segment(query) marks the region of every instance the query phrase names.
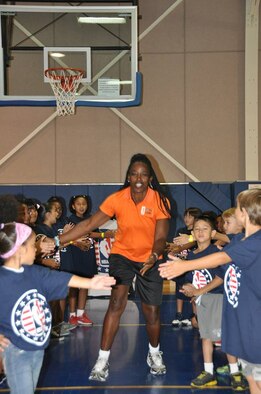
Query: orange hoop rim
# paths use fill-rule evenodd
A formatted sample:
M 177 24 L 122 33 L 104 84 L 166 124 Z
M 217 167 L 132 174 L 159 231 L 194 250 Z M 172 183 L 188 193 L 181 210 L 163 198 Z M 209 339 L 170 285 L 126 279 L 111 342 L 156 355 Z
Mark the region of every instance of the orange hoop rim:
M 45 76 L 50 79 L 57 80 L 68 78 L 73 80 L 74 79 L 82 78 L 84 74 L 84 72 L 82 69 L 74 68 L 67 68 L 61 67 L 59 68 L 49 68 L 44 71 Z M 71 71 L 77 73 L 74 75 L 55 75 L 49 74 L 54 71 Z

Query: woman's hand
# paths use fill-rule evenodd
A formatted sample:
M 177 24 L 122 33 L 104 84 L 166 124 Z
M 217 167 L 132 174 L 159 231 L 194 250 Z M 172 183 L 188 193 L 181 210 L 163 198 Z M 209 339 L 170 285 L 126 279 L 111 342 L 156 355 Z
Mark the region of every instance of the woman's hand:
M 149 269 L 153 267 L 157 260 L 156 254 L 151 254 L 148 258 L 144 263 L 142 269 L 141 268 L 140 273 L 143 277 L 144 275 Z
M 115 233 L 116 235 L 117 230 L 106 230 L 104 234 L 104 238 L 115 238 Z

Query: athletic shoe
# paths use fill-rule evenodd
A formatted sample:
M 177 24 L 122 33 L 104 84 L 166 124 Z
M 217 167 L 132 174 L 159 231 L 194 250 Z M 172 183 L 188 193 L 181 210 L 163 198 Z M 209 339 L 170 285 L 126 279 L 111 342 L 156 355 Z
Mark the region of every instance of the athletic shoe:
M 172 322 L 172 325 L 177 328 L 180 327 L 181 327 L 183 318 L 182 314 L 177 312 L 175 316 L 175 318 Z
M 51 330 L 51 339 L 64 340 L 65 336 L 66 335 L 62 335 L 61 332 L 61 331 L 59 327 L 53 327 Z
M 66 325 L 60 324 L 58 327 L 59 330 L 60 328 L 60 336 L 69 336 L 70 334 L 70 330 Z
M 77 317 L 78 323 L 78 325 L 82 325 L 89 326 L 93 325 L 93 323 L 85 313 L 81 316 Z
M 6 380 L 7 379 L 5 373 L 0 373 L 0 385 L 2 385 Z
M 192 324 L 190 319 L 182 319 L 181 322 L 181 326 L 185 328 L 189 328 L 192 327 Z
M 231 381 L 231 386 L 234 391 L 244 391 L 248 389 L 248 384 L 246 379 L 241 372 L 238 372 L 230 375 Z
M 230 369 L 228 364 L 217 368 L 216 370 L 217 374 L 222 375 L 230 375 Z
M 229 364 L 226 364 L 226 365 L 219 367 L 216 369 L 217 374 L 221 375 L 225 375 L 226 376 L 230 375 L 230 369 Z M 240 373 L 242 369 L 242 368 L 241 364 L 238 365 L 239 371 Z
M 96 362 L 93 368 L 89 377 L 89 380 L 93 380 L 103 382 L 105 382 L 107 378 L 109 375 L 109 364 L 108 360 L 103 358 L 99 357 Z
M 221 340 L 220 340 L 213 342 L 213 345 L 216 347 L 221 347 L 222 345 L 222 344 Z
M 77 326 L 76 324 L 72 324 L 68 322 L 69 323 L 65 322 L 63 322 L 59 325 L 62 327 L 66 330 L 70 331 L 76 328 Z
M 74 315 L 70 317 L 69 320 L 69 324 L 77 326 L 78 324 L 78 320 L 77 316 Z
M 162 356 L 162 352 L 160 351 L 153 353 L 149 352 L 147 358 L 147 363 L 150 368 L 150 373 L 154 375 L 161 375 L 166 374 L 166 367 L 163 362 Z
M 191 385 L 193 387 L 203 388 L 204 387 L 213 386 L 217 385 L 217 381 L 214 374 L 211 374 L 205 371 L 202 371 L 199 376 L 192 380 Z

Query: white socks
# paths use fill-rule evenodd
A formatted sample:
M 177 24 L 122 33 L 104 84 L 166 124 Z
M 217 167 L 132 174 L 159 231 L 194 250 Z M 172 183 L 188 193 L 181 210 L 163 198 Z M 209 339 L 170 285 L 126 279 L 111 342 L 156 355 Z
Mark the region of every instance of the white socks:
M 238 373 L 239 372 L 238 363 L 232 363 L 234 364 L 229 364 L 230 372 L 230 374 Z
M 214 368 L 213 363 L 204 363 L 204 370 L 212 375 L 213 375 Z
M 149 352 L 151 353 L 155 353 L 159 352 L 160 347 L 159 343 L 157 347 L 152 347 L 150 343 L 149 344 Z
M 99 352 L 99 356 L 97 357 L 102 358 L 108 360 L 110 355 L 110 350 L 107 351 L 103 350 L 100 349 Z
M 79 309 L 77 309 L 77 317 L 81 317 L 84 313 L 84 308 L 83 310 Z
M 77 312 L 70 312 L 70 317 L 75 316 L 80 317 L 84 314 L 85 310 L 83 309 L 84 310 L 78 309 L 77 308 Z

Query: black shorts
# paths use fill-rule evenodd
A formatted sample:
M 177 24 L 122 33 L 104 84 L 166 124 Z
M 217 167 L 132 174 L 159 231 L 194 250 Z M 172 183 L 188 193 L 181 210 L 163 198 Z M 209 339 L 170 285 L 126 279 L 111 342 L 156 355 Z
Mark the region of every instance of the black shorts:
M 156 306 L 161 305 L 162 299 L 163 279 L 160 277 L 158 269 L 159 265 L 163 260 L 158 260 L 153 267 L 148 270 L 143 276 L 140 275 L 140 271 L 143 266 L 143 263 L 137 262 L 132 261 L 121 255 L 117 254 L 111 254 L 109 258 L 109 274 L 115 278 L 117 284 L 122 285 L 130 286 L 136 274 L 136 289 L 142 302 L 149 305 L 154 305 Z

